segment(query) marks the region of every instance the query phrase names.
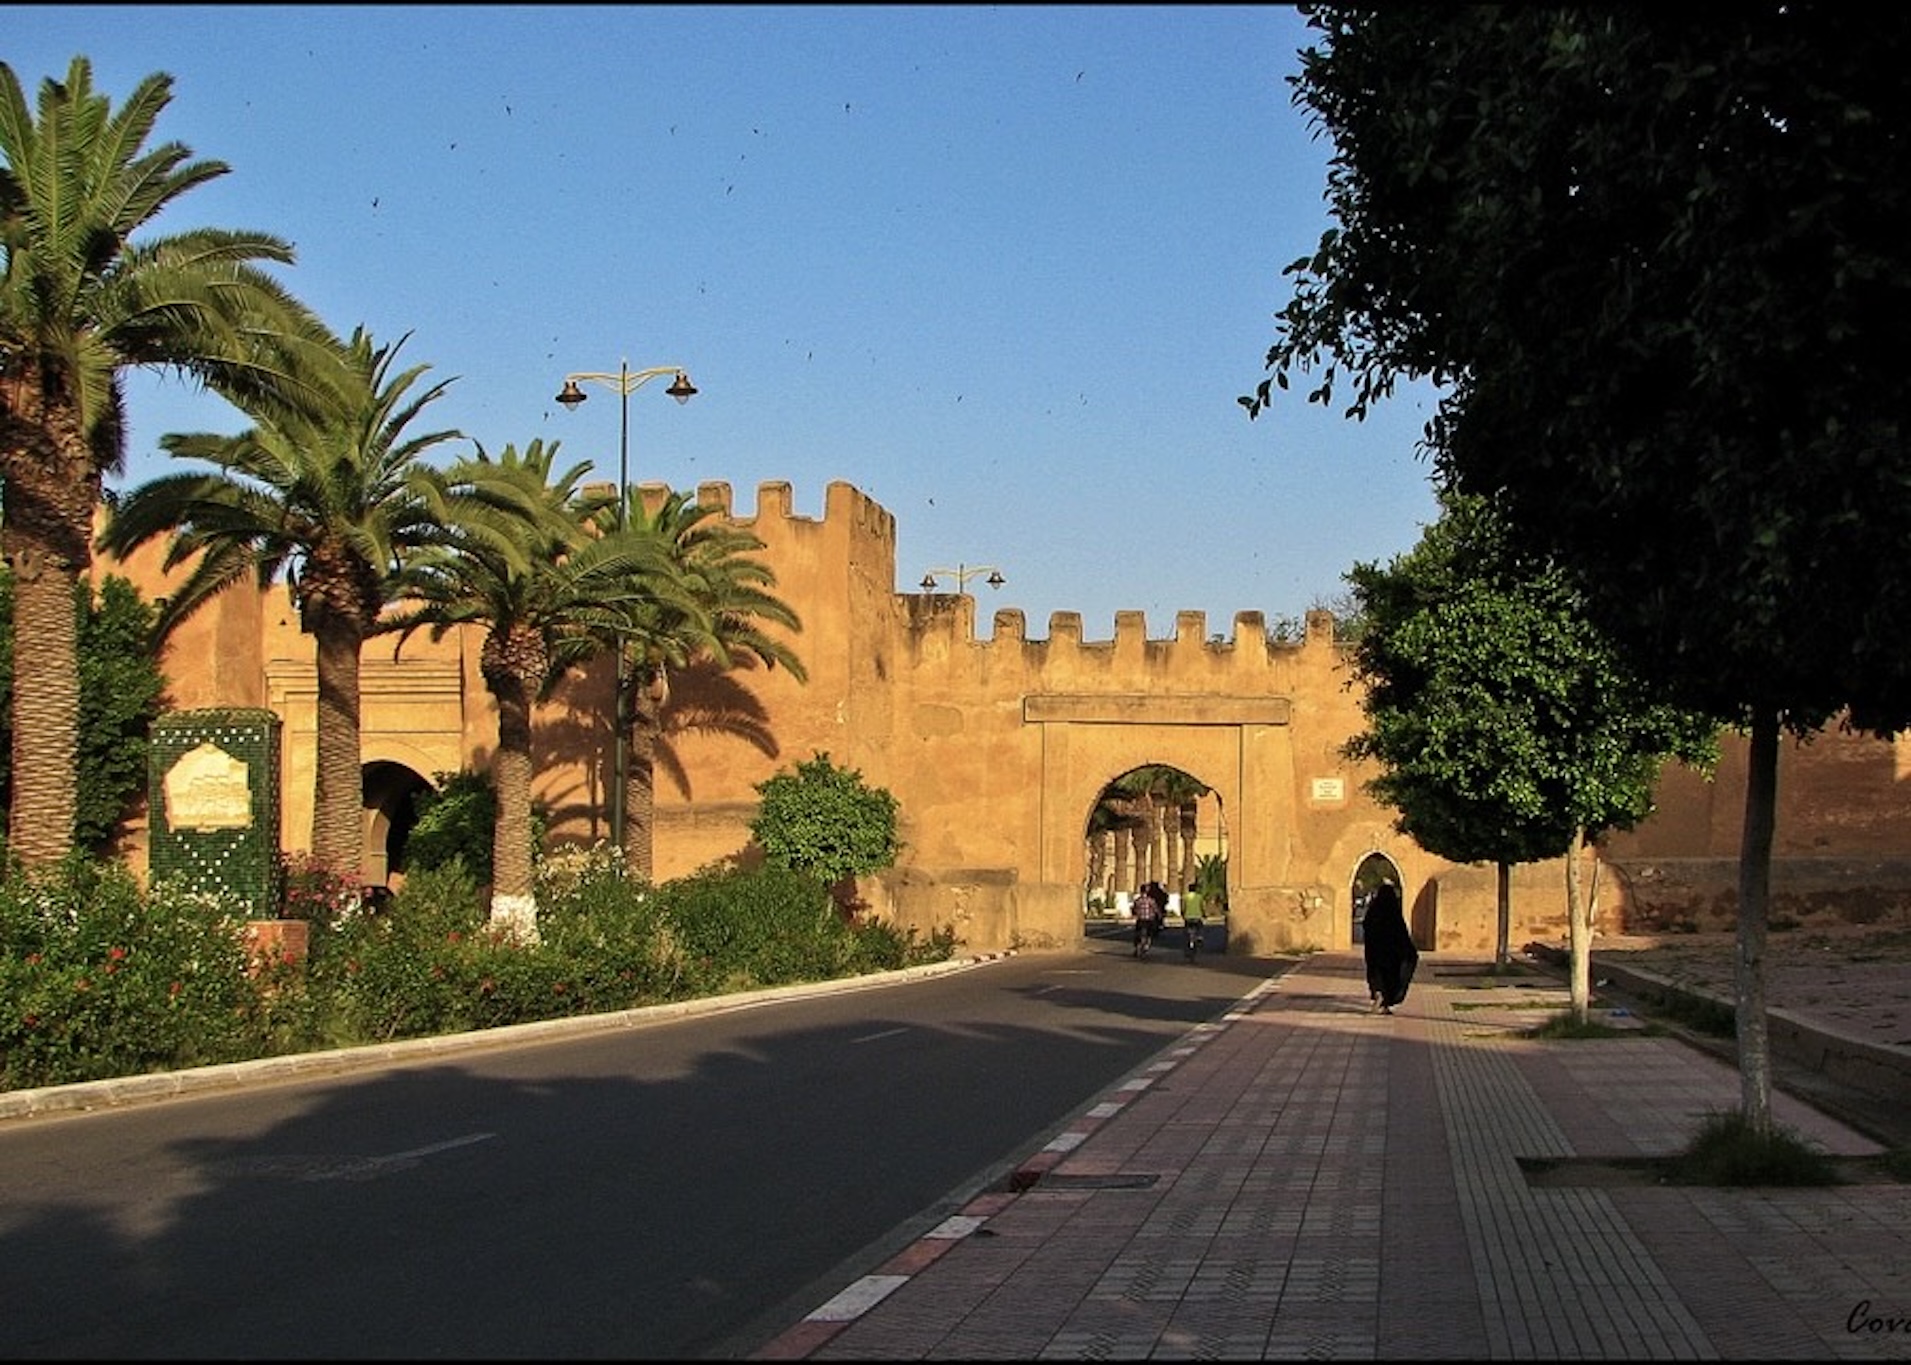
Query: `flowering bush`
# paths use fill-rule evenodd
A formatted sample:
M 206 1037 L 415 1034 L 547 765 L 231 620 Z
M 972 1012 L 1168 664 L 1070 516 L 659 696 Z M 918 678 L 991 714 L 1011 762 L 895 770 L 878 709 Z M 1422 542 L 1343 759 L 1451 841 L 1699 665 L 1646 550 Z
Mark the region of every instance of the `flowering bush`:
M 281 854 L 279 860 L 279 918 L 331 923 L 354 913 L 361 906 L 364 889 L 359 878 L 346 876 L 327 867 L 306 853 Z

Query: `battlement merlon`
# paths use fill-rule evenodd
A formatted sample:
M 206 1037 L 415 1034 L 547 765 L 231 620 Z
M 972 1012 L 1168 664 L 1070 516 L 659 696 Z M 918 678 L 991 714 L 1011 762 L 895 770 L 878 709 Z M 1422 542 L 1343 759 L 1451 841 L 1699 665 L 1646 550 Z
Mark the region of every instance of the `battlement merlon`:
M 780 480 L 769 480 L 758 483 L 755 510 L 750 516 L 743 516 L 736 511 L 732 483 L 721 480 L 699 482 L 695 489 L 696 502 L 716 509 L 723 517 L 738 522 L 785 520 L 815 524 L 818 519 L 794 513 L 792 483 Z M 852 483 L 835 479 L 825 486 L 824 521 L 838 520 L 893 537 L 894 516 Z M 673 490 L 670 484 L 651 480 L 634 485 L 645 507 L 654 507 Z
M 1187 648 L 1224 649 L 1263 642 L 1272 650 L 1334 645 L 1335 623 L 1332 611 L 1316 608 L 1306 612 L 1304 641 L 1282 645 L 1268 640 L 1265 613 L 1254 609 L 1234 614 L 1232 638 L 1208 638 L 1205 611 L 1176 612 L 1173 636 L 1161 641 L 1149 641 L 1145 612 L 1130 610 L 1116 611 L 1113 644 L 1118 648 L 1172 643 Z M 937 613 L 916 619 L 918 630 L 961 630 L 966 644 L 1103 645 L 1110 641 L 1085 639 L 1081 612 L 1051 612 L 1047 642 L 1028 639 L 1025 612 L 1008 607 L 993 612 L 993 641 L 977 641 L 973 636 L 973 613 Z M 752 524 L 768 540 L 775 522 L 819 524 L 819 520 L 794 513 L 792 483 L 775 479 L 758 483 L 755 513 L 746 517 L 737 513 L 731 483 L 712 479 L 696 485 L 696 500 L 738 524 Z M 895 516 L 851 482 L 835 479 L 826 484 L 823 522 L 836 522 L 876 539 L 894 554 Z M 653 481 L 635 485 L 645 507 L 657 506 L 672 489 L 668 484 Z M 899 597 L 918 596 L 895 589 L 892 573 L 891 590 Z

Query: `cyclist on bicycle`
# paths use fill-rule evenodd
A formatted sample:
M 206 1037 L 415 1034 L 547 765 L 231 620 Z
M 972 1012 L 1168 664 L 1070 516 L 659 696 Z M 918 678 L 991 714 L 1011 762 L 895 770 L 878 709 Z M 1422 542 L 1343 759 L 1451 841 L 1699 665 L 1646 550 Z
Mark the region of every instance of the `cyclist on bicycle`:
M 1165 914 L 1167 896 L 1158 883 L 1152 881 L 1142 885 L 1135 895 L 1133 905 L 1135 922 L 1134 939 L 1134 956 L 1139 957 L 1145 956 L 1159 933 Z
M 1182 915 L 1186 936 L 1185 955 L 1192 962 L 1203 944 L 1204 922 L 1203 898 L 1201 893 L 1190 888 L 1182 893 L 1181 900 Z

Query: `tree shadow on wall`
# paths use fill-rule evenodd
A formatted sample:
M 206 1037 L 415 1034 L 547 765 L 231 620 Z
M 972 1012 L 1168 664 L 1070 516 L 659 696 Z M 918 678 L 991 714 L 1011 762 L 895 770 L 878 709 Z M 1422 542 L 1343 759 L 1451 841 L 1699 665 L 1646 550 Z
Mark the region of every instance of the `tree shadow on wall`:
M 542 784 L 539 792 L 554 827 L 580 823 L 600 837 L 608 836 L 608 785 L 612 748 L 607 697 L 581 682 L 562 686 L 542 711 L 533 738 L 534 762 Z M 692 779 L 675 740 L 687 734 L 724 736 L 739 739 L 772 759 L 781 752 L 763 702 L 731 671 L 706 662 L 674 670 L 654 761 L 660 784 L 665 781 L 686 801 L 693 799 Z M 554 783 L 551 774 L 563 775 Z
M 674 740 L 685 735 L 728 737 L 741 740 L 767 757 L 774 759 L 782 751 L 769 725 L 768 711 L 758 697 L 736 677 L 737 669 L 722 670 L 709 661 L 676 670 L 671 674 L 671 692 L 662 715 L 663 731 L 654 757 L 659 774 L 667 777 L 678 794 L 686 801 L 694 799 L 690 778 Z

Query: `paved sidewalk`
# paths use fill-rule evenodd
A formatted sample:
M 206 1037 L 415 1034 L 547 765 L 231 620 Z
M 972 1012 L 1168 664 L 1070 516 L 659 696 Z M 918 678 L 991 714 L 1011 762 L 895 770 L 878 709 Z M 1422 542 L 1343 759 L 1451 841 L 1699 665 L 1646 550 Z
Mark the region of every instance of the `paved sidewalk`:
M 1410 997 L 1392 1017 L 1370 1014 L 1358 955 L 1319 954 L 1249 992 L 1222 1020 L 1194 1029 L 1018 1167 L 1007 1191 L 987 1193 L 765 1346 L 756 1359 L 1911 1359 L 1911 1185 L 1751 1190 L 1608 1184 L 1542 1188 L 1531 1186 L 1518 1158 L 1661 1155 L 1681 1148 L 1708 1113 L 1739 1107 L 1738 1075 L 1730 1066 L 1671 1037 L 1541 1042 L 1516 1036 L 1564 986 L 1485 974 L 1482 964 L 1425 956 Z M 1840 1155 L 1872 1154 L 1878 1145 L 1785 1094 L 1774 1094 L 1776 1121 Z

